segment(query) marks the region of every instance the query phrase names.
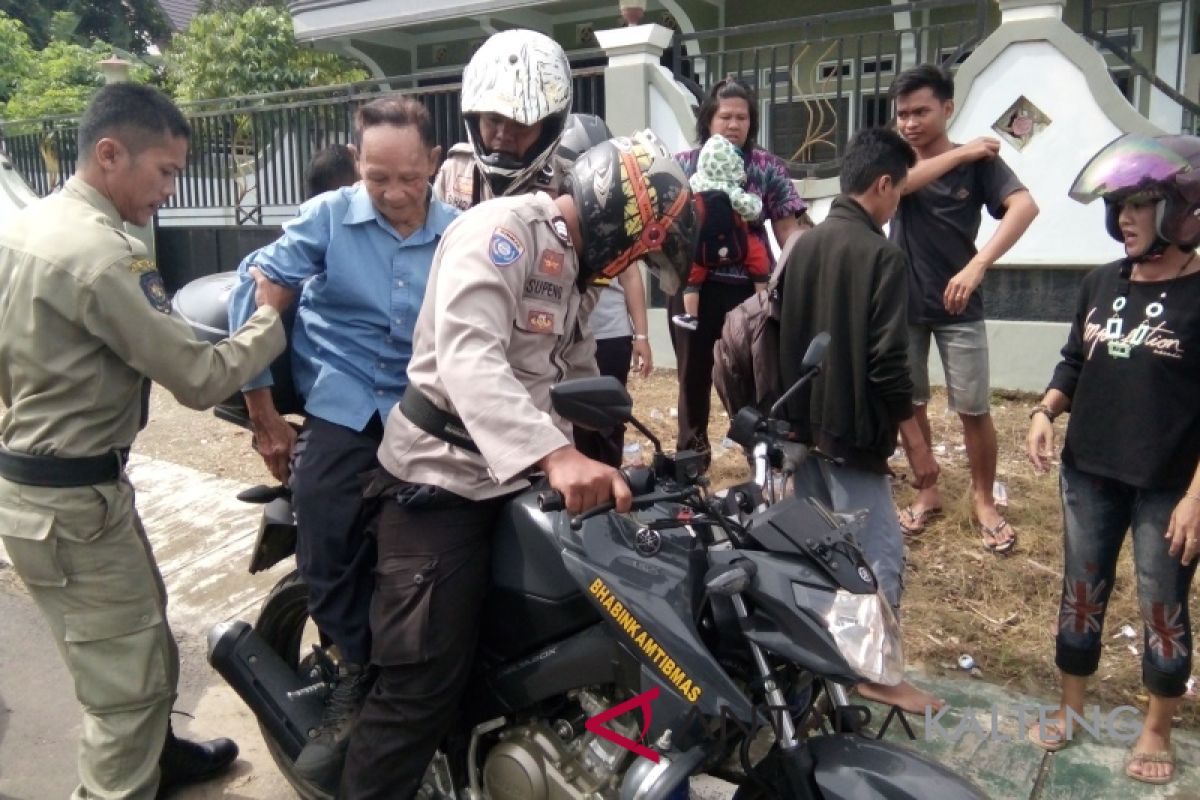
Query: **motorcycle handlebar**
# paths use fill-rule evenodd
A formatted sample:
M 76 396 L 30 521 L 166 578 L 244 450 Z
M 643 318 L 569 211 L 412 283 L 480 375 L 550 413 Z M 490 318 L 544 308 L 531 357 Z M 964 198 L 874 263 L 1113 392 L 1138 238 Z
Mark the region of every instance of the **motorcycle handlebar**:
M 636 467 L 619 470 L 621 475 L 629 486 L 632 494 L 635 498 L 652 493 L 656 484 L 656 478 L 653 470 L 646 467 Z M 556 490 L 550 489 L 540 492 L 537 496 L 537 503 L 540 510 L 547 513 L 564 511 L 566 507 L 563 495 Z M 579 519 L 603 513 L 613 509 L 613 504 L 608 502 L 587 510 L 580 515 Z

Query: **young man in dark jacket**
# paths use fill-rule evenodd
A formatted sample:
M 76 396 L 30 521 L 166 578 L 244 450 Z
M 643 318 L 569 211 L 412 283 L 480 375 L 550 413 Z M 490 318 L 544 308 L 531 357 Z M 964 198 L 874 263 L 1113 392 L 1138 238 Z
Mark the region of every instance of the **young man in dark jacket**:
M 928 445 L 912 417 L 912 384 L 907 357 L 907 262 L 902 252 L 885 238 L 881 228 L 896 211 L 909 168 L 916 162 L 913 150 L 894 130 L 869 128 L 854 136 L 844 156 L 840 181 L 841 190 L 826 219 L 798 242 L 784 265 L 780 337 L 780 373 L 786 388 L 799 377 L 799 364 L 810 341 L 822 330 L 832 335 L 822 374 L 790 402 L 787 413 L 802 441 L 835 460 L 813 459 L 808 462 L 821 470 L 837 511 L 869 510 L 869 517 L 859 542 L 886 598 L 898 609 L 902 588 L 903 536 L 893 509 L 888 463 L 899 429 L 919 488 L 936 480 L 938 468 Z M 919 713 L 940 702 L 905 682 L 896 686 L 862 685 L 860 694 Z

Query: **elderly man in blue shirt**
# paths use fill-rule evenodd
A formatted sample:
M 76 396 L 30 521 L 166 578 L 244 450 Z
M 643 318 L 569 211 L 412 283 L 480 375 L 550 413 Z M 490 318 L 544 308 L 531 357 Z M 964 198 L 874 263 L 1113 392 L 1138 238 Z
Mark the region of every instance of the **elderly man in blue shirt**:
M 418 101 L 386 98 L 362 106 L 356 114 L 356 151 L 360 183 L 322 194 L 305 204 L 278 240 L 248 256 L 238 268 L 242 278 L 229 300 L 230 323 L 239 326 L 254 310 L 254 285 L 248 270 L 254 265 L 273 283 L 302 288 L 293 333 L 292 362 L 296 388 L 303 401 L 306 419 L 299 438 L 273 405 L 269 371 L 243 388 L 258 448 L 274 477 L 291 485 L 298 526 L 297 557 L 299 571 L 309 588 L 309 613 L 323 634 L 337 647 L 338 679 L 328 699 L 322 726 L 295 762 L 299 773 L 321 786 L 335 786 L 352 722 L 369 686 L 367 667 L 370 657 L 369 606 L 373 588 L 374 544 L 366 533 L 360 474 L 378 467 L 376 454 L 387 415 L 404 391 L 414 329 L 437 241 L 459 211 L 433 198 L 429 182 L 441 159 L 429 113 Z

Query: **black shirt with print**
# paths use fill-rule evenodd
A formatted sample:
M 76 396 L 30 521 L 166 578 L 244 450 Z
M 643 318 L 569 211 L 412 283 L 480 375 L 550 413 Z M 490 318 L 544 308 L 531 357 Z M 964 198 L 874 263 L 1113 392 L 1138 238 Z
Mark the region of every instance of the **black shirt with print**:
M 1200 273 L 1156 282 L 1129 282 L 1122 279 L 1120 261 L 1095 269 L 1083 279 L 1073 326 L 1050 385 L 1072 399 L 1062 462 L 1078 470 L 1120 481 L 1138 488 L 1163 490 L 1185 486 L 1190 480 L 1200 458 Z
M 890 226 L 889 238 L 904 251 L 909 261 L 909 323 L 924 325 L 980 321 L 984 318 L 982 292 L 976 289 L 962 314 L 953 316 L 945 309 L 943 296 L 950 279 L 967 265 L 977 252 L 975 244 L 981 222 L 981 209 L 985 206 L 994 218 L 999 219 L 1004 215 L 1004 201 L 1013 193 L 1025 188 L 1005 162 L 998 157 L 988 160 L 978 160 L 956 167 L 917 191 L 903 197 Z

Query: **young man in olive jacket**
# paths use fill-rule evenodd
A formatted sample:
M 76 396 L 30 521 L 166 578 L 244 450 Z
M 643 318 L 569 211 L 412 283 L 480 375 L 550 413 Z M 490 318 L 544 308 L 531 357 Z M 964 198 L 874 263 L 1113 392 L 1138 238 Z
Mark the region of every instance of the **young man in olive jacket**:
M 856 135 L 847 149 L 840 178 L 841 190 L 826 219 L 798 242 L 784 265 L 780 339 L 780 373 L 785 387 L 797 380 L 804 351 L 817 333 L 827 330 L 832 337 L 821 374 L 789 403 L 787 413 L 802 441 L 829 457 L 809 461 L 822 472 L 837 511 L 869 510 L 869 516 L 859 542 L 886 598 L 898 609 L 902 590 L 903 542 L 891 495 L 888 461 L 899 429 L 919 487 L 935 480 L 938 468 L 928 445 L 912 417 L 912 385 L 907 354 L 907 262 L 902 252 L 885 238 L 881 227 L 895 213 L 909 168 L 916 162 L 912 149 L 895 131 L 871 128 Z M 896 686 L 862 685 L 860 694 L 918 713 L 940 702 L 905 682 Z

